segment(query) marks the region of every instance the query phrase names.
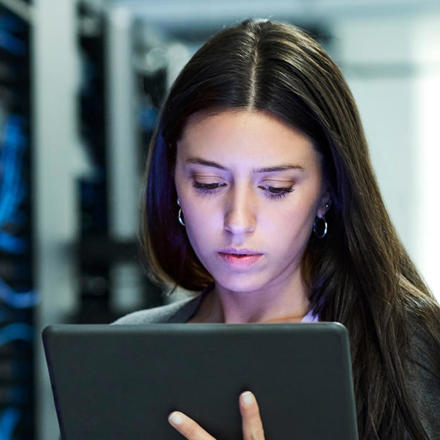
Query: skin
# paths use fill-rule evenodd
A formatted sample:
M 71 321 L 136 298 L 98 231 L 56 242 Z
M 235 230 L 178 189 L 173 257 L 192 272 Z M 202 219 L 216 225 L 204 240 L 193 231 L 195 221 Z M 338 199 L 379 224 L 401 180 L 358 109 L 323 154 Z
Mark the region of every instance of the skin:
M 264 440 L 264 431 L 257 402 L 254 395 L 248 391 L 241 394 L 239 400 L 239 405 L 242 421 L 243 440 Z M 214 440 L 216 439 L 212 436 L 193 420 L 181 412 L 176 411 L 170 414 L 169 419 L 170 424 L 180 433 L 186 438 L 192 440 Z
M 233 323 L 262 322 L 295 322 L 301 320 L 310 307 L 307 289 L 301 273 L 301 262 L 316 217 L 323 217 L 328 209 L 329 197 L 323 177 L 321 158 L 310 139 L 300 131 L 265 112 L 241 110 L 226 110 L 216 114 L 197 114 L 192 116 L 187 123 L 177 146 L 175 185 L 185 221 L 187 235 L 197 256 L 215 280 L 215 288 L 205 296 L 197 313 L 189 322 L 216 322 Z M 239 401 L 243 424 L 243 439 L 248 440 L 264 439 L 264 433 L 256 399 L 248 391 L 249 403 L 241 395 Z M 183 413 L 173 412 L 169 422 L 186 438 L 192 440 L 213 439 L 211 435 Z M 229 248 L 248 249 L 260 253 L 261 257 L 249 267 L 230 266 L 218 252 Z

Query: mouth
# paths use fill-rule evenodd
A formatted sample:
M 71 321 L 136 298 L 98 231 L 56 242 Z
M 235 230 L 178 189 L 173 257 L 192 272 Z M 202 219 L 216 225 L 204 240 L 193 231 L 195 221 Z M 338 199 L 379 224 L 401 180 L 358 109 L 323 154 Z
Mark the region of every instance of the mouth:
M 255 264 L 263 255 L 262 253 L 258 253 L 254 251 L 246 250 L 226 250 L 218 252 L 218 253 L 221 258 L 229 267 L 238 269 L 242 269 L 247 268 Z
M 218 252 L 221 254 L 229 255 L 233 255 L 239 257 L 251 256 L 258 255 L 262 255 L 262 253 L 257 251 L 247 249 L 243 248 L 243 249 L 228 248 L 220 251 Z

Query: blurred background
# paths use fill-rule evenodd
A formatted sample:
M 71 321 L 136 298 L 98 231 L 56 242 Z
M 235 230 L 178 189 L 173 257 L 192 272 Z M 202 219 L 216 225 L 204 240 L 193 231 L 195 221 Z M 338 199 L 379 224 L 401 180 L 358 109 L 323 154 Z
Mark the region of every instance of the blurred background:
M 355 96 L 364 123 L 374 166 L 389 212 L 405 245 L 435 295 L 440 298 L 439 251 L 440 247 L 440 0 L 413 0 L 186 0 L 0 0 L 0 439 L 58 439 L 56 418 L 41 342 L 40 332 L 45 325 L 62 322 L 83 323 L 107 323 L 130 311 L 161 304 L 166 301 L 140 270 L 136 240 L 138 216 L 139 186 L 147 150 L 160 105 L 169 86 L 187 60 L 206 39 L 221 28 L 252 16 L 286 21 L 301 26 L 319 40 L 342 69 Z

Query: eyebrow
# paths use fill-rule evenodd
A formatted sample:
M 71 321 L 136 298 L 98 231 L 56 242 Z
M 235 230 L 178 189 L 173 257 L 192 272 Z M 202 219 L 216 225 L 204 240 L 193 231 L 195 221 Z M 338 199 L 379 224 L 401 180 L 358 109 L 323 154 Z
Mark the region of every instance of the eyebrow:
M 252 173 L 264 173 L 282 171 L 293 169 L 297 169 L 303 171 L 305 171 L 303 167 L 299 165 L 279 165 L 279 166 L 256 168 L 252 169 Z M 215 162 L 199 158 L 190 158 L 186 160 L 186 163 L 190 163 L 199 164 L 206 166 L 215 168 L 227 171 L 227 168 Z

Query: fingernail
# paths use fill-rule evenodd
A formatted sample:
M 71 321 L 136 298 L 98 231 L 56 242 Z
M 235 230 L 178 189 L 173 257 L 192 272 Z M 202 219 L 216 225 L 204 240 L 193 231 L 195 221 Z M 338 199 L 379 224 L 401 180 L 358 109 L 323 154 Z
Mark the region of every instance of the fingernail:
M 179 425 L 183 422 L 183 418 L 182 415 L 178 412 L 173 412 L 169 415 L 168 419 L 169 421 L 172 425 Z
M 242 403 L 245 405 L 249 405 L 255 402 L 255 398 L 253 394 L 249 391 L 246 391 L 241 394 Z

